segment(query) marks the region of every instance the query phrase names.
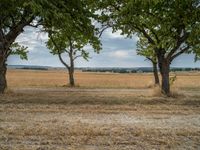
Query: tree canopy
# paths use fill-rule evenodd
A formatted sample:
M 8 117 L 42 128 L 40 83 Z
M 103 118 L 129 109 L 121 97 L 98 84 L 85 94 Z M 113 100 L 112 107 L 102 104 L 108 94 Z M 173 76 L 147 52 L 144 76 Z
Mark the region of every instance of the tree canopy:
M 28 1 L 24 0 L 1 0 L 0 6 L 3 10 L 0 13 L 0 25 L 1 33 L 8 43 L 6 47 L 10 47 L 21 32 L 23 32 L 24 27 L 27 26 L 38 27 L 40 24 L 44 28 L 57 27 L 61 28 L 64 27 L 67 33 L 71 34 L 73 27 L 81 31 L 84 36 L 91 36 L 91 34 L 94 34 L 94 28 L 92 25 L 91 18 L 94 17 L 93 13 L 90 9 L 89 5 L 89 1 L 85 0 L 71 0 L 67 1 L 63 0 L 56 1 L 52 0 L 32 0 Z M 15 54 L 24 54 L 19 51 Z

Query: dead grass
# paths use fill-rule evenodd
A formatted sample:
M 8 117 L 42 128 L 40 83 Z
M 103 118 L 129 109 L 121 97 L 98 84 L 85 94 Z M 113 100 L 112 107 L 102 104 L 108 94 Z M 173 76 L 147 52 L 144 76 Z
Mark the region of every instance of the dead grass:
M 76 84 L 81 88 L 138 88 L 136 89 L 141 88 L 140 89 L 152 87 L 153 83 L 153 77 L 151 73 L 146 74 L 146 73 L 131 74 L 97 73 L 90 73 L 76 72 L 75 74 Z M 21 87 L 62 87 L 66 85 L 67 85 L 68 79 L 68 75 L 65 71 L 59 70 L 42 71 L 22 70 L 8 70 L 7 79 L 8 77 L 8 83 L 9 87 L 13 88 L 14 87 L 20 88 Z M 200 89 L 200 83 L 199 81 L 200 77 L 200 73 L 196 72 L 198 73 L 177 73 L 177 78 L 173 86 L 176 88 L 183 89 Z M 172 75 L 173 77 L 173 72 Z
M 84 150 L 93 149 L 116 149 L 120 150 L 139 149 L 198 149 L 200 141 L 200 97 L 194 96 L 194 97 L 179 99 L 172 98 L 168 99 L 163 97 L 135 96 L 131 93 L 127 94 L 93 93 L 88 92 L 82 93 L 68 93 L 64 92 L 58 93 L 46 92 L 38 93 L 23 93 L 17 94 L 12 92 L 6 94 L 0 98 L 0 149 L 32 150 L 41 149 L 80 149 Z
M 185 90 L 184 92 L 177 88 L 172 86 L 170 95 L 169 96 L 169 97 L 176 98 L 178 99 L 179 97 L 179 99 L 185 97 L 186 95 Z M 161 87 L 159 86 L 156 86 L 152 87 L 151 93 L 152 91 L 151 96 L 156 97 L 166 97 L 162 92 Z
M 173 88 L 177 89 L 177 94 L 173 97 L 160 97 L 157 89 L 142 89 L 150 85 L 152 78 L 150 74 L 110 74 L 84 73 L 76 72 L 77 81 L 80 86 L 77 90 L 72 91 L 68 90 L 64 91 L 65 87 L 61 87 L 65 84 L 66 74 L 62 71 L 32 71 L 10 70 L 8 73 L 8 79 L 11 89 L 7 91 L 5 95 L 1 95 L 0 100 L 0 149 L 7 150 L 81 150 L 104 150 L 109 149 L 113 150 L 150 149 L 200 149 L 200 99 L 199 90 L 200 85 L 199 81 L 200 75 L 195 73 L 191 74 L 178 74 Z M 84 87 L 91 88 L 116 88 L 116 90 L 109 89 L 111 91 L 101 90 L 92 91 L 83 90 Z M 120 90 L 119 88 L 139 88 L 142 90 L 136 91 Z M 36 87 L 37 89 L 26 90 L 29 87 Z M 24 86 L 24 90 L 19 90 Z M 180 94 L 184 91 L 184 95 Z

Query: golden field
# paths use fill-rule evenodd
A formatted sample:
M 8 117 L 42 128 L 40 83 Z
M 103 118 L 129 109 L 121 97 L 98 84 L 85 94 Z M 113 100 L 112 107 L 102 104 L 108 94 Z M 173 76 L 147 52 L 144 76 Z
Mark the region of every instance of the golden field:
M 81 88 L 147 88 L 152 86 L 153 84 L 153 75 L 150 73 L 125 74 L 111 73 L 88 73 L 77 71 L 75 74 L 75 80 L 77 85 Z M 7 76 L 8 80 L 8 83 L 9 87 L 61 87 L 68 84 L 68 74 L 66 71 L 62 70 L 39 71 L 27 70 L 8 70 Z M 177 79 L 174 84 L 173 86 L 175 87 L 182 88 L 186 88 L 184 89 L 190 88 L 194 89 L 196 88 L 200 88 L 200 72 L 194 72 L 192 73 L 176 73 L 177 77 Z M 171 76 L 174 76 L 174 73 L 172 73 Z
M 149 88 L 153 82 L 151 74 L 132 74 L 88 73 L 76 72 L 76 78 L 80 87 L 72 89 L 64 87 L 67 81 L 67 73 L 61 70 L 41 71 L 8 70 L 8 79 L 9 89 L 5 95 L 1 95 L 0 100 L 0 149 L 5 150 L 130 150 L 134 149 L 138 150 L 143 149 L 200 149 L 200 73 L 177 73 L 177 80 L 175 81 L 173 89 L 178 89 L 178 94 L 174 97 L 167 98 L 156 94 L 156 89 Z

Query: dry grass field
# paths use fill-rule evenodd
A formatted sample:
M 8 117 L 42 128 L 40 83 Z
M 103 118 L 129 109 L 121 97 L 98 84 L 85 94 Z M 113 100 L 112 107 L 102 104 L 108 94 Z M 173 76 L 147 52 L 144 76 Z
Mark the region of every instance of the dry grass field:
M 143 88 L 147 88 L 153 85 L 153 78 L 152 74 L 143 73 L 133 74 L 101 73 L 83 73 L 79 71 L 75 73 L 75 77 L 77 85 L 81 88 L 135 88 L 139 89 Z M 68 80 L 68 75 L 66 71 L 60 70 L 43 71 L 21 70 L 9 70 L 8 73 L 8 77 L 7 75 L 9 87 L 13 88 L 14 87 L 18 88 L 23 87 L 61 87 L 67 84 Z M 188 72 L 184 73 L 176 73 L 177 77 L 177 79 L 174 84 L 175 89 L 176 88 L 183 89 L 200 89 L 200 72 L 186 73 Z M 170 75 L 174 76 L 174 72 Z
M 120 74 L 86 73 L 76 72 L 76 77 L 80 88 L 70 89 L 62 86 L 66 84 L 67 76 L 64 71 L 35 71 L 9 70 L 8 75 L 8 81 L 10 89 L 5 95 L 1 95 L 0 100 L 0 149 L 7 150 L 105 150 L 160 149 L 200 149 L 200 73 L 181 73 L 177 74 L 177 79 L 173 86 L 179 93 L 173 98 L 169 98 L 156 96 L 154 89 L 148 88 L 152 83 L 152 78 L 151 74 Z

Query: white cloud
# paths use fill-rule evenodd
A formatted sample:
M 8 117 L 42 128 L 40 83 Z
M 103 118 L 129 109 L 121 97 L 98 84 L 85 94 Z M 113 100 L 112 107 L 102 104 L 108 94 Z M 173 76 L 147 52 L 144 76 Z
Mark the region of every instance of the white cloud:
M 28 27 L 26 28 L 25 28 L 23 33 L 18 36 L 16 40 L 18 42 L 22 42 L 24 41 L 29 42 L 33 42 L 33 41 L 38 43 L 38 41 L 42 42 L 46 42 L 48 39 L 48 34 L 44 32 L 40 32 L 42 31 L 39 29 Z
M 46 42 L 48 39 L 48 34 L 44 32 L 37 32 L 37 40 L 40 40 L 42 42 Z
M 126 33 L 125 35 L 120 34 L 123 33 L 119 30 L 115 32 L 112 32 L 112 29 L 110 28 L 104 31 L 106 32 L 104 33 L 103 34 L 102 40 L 106 40 L 105 39 L 110 41 L 111 40 L 132 40 L 134 44 L 135 43 L 139 40 L 139 39 L 137 35 L 132 35 L 132 37 L 131 38 L 127 37 Z
M 135 43 L 139 40 L 138 36 L 134 35 L 133 34 L 132 39 Z
M 119 50 L 115 50 L 117 51 L 110 52 L 110 56 L 112 57 L 121 58 L 125 58 L 129 57 L 129 53 L 127 51 Z
M 136 48 L 136 42 L 138 39 L 138 37 L 134 35 L 131 39 L 126 39 L 125 36 L 120 35 L 120 31 L 115 32 L 117 33 L 112 33 L 112 29 L 108 29 L 103 35 L 101 39 L 103 44 L 101 54 L 96 54 L 91 46 L 88 45 L 85 47 L 90 53 L 91 60 L 87 61 L 80 59 L 76 62 L 76 67 L 132 67 L 147 66 L 151 66 L 151 62 L 145 61 L 145 58 L 137 55 L 135 50 Z M 8 64 L 16 65 L 23 64 L 32 65 L 55 66 L 62 66 L 57 56 L 53 56 L 46 47 L 45 43 L 48 38 L 47 34 L 39 32 L 39 29 L 31 28 L 25 28 L 25 32 L 20 35 L 17 40 L 21 45 L 28 46 L 29 53 L 28 54 L 28 61 L 20 60 L 18 56 L 13 56 L 9 57 Z M 200 62 L 194 63 L 194 55 L 183 55 L 177 59 L 173 62 L 172 66 L 188 66 L 199 67 Z
M 45 43 L 48 39 L 48 34 L 43 32 L 40 32 L 40 29 L 33 28 L 29 27 L 28 27 L 24 29 L 24 32 L 17 37 L 16 42 L 17 42 L 21 45 L 28 47 L 28 51 L 33 52 L 37 52 L 41 49 L 46 49 L 46 47 Z
M 121 36 L 121 31 L 119 30 L 113 33 L 111 28 L 110 28 L 105 31 L 105 35 L 104 36 L 110 39 L 110 38 L 113 39 L 121 39 L 126 37 L 122 35 Z

